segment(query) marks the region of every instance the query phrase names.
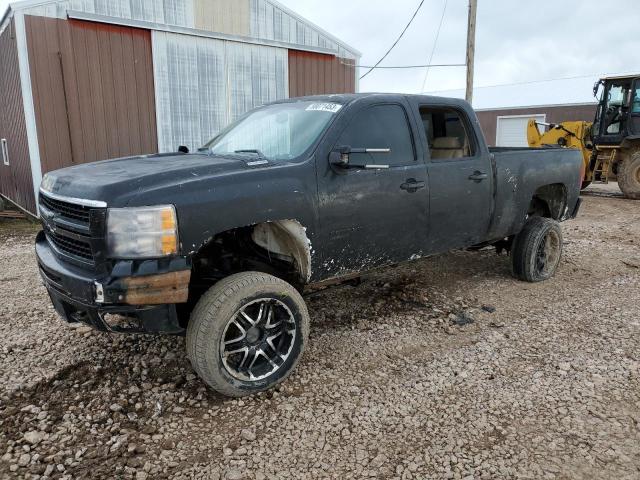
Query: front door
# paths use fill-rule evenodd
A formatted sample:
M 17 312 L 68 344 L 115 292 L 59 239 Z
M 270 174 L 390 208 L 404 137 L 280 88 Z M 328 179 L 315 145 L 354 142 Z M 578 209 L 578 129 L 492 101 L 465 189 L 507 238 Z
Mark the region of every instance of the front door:
M 635 79 L 634 86 L 632 94 L 631 99 L 630 111 L 631 119 L 629 127 L 629 131 L 630 135 L 639 136 L 640 134 L 640 79 Z
M 439 253 L 458 248 L 475 245 L 485 240 L 491 218 L 492 208 L 493 176 L 491 163 L 488 153 L 479 148 L 481 144 L 474 132 L 465 112 L 448 107 L 438 108 L 422 107 L 420 112 L 430 150 L 431 161 L 428 166 L 428 173 L 430 181 L 430 222 L 428 248 L 430 253 Z
M 601 130 L 598 143 L 608 145 L 619 145 L 627 134 L 628 106 L 626 102 L 630 92 L 632 80 L 627 79 L 615 80 L 608 84 L 604 92 L 604 101 L 601 108 L 600 128 Z
M 388 165 L 388 169 L 347 169 L 331 166 L 325 154 L 318 158 L 320 220 L 322 233 L 322 277 L 343 276 L 381 266 L 400 262 L 422 253 L 427 234 L 428 216 L 428 180 L 422 153 L 414 140 L 414 132 L 405 105 L 397 103 L 374 104 L 365 103 L 347 119 L 333 144 L 334 148 L 348 146 L 354 149 L 390 149 L 390 153 L 351 153 L 350 160 L 351 165 Z

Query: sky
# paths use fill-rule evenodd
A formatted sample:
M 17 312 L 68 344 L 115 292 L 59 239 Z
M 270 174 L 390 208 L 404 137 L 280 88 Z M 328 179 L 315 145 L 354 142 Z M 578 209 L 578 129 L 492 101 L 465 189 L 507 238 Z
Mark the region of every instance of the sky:
M 606 3 L 601 0 L 540 0 L 533 2 L 518 0 L 478 0 L 474 106 L 479 108 L 589 102 L 593 101 L 592 86 L 602 73 L 640 72 L 640 45 L 635 31 L 640 23 L 640 0 L 614 0 Z M 418 5 L 418 0 L 291 0 L 280 1 L 362 52 L 362 65 L 372 65 L 379 60 L 403 29 Z M 465 63 L 468 0 L 426 0 L 421 11 L 404 37 L 383 65 L 428 64 L 445 3 L 447 7 L 438 43 L 431 64 Z M 360 82 L 361 91 L 377 91 L 410 93 L 431 92 L 446 96 L 464 96 L 465 68 L 431 68 L 424 89 L 425 69 L 376 71 Z M 586 78 L 503 87 L 482 88 L 488 86 L 577 76 Z
M 518 0 L 479 0 L 477 28 L 474 106 L 478 108 L 592 102 L 592 85 L 601 74 L 640 72 L 639 44 L 635 32 L 640 22 L 640 0 L 614 0 L 606 3 L 601 0 L 540 0 L 533 2 Z M 374 65 L 396 39 L 419 4 L 419 0 L 279 0 L 285 5 L 362 52 L 361 65 Z M 423 7 L 404 37 L 382 65 L 404 65 L 427 64 L 433 50 L 432 64 L 465 63 L 468 0 L 425 0 Z M 446 96 L 464 96 L 465 67 L 431 68 L 425 83 L 426 70 L 377 70 L 361 81 L 360 91 L 415 93 L 425 92 Z M 438 43 L 434 51 L 435 39 L 446 2 L 446 9 Z M 0 0 L 0 11 L 4 12 L 8 0 Z M 560 81 L 536 82 L 567 77 Z M 522 85 L 486 87 L 515 83 Z

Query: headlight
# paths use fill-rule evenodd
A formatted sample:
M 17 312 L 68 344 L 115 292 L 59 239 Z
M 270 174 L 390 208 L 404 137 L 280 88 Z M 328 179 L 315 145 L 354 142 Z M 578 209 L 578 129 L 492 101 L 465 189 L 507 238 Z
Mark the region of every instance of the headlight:
M 176 212 L 173 206 L 109 209 L 107 215 L 107 239 L 109 258 L 120 259 L 155 258 L 173 255 L 178 252 L 178 238 Z

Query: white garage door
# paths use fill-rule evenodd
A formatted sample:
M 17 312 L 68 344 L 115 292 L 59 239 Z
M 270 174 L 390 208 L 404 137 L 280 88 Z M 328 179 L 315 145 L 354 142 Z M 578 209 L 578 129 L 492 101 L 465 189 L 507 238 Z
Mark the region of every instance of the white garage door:
M 528 147 L 527 134 L 527 126 L 530 119 L 534 119 L 540 122 L 545 122 L 546 118 L 546 114 L 534 114 L 523 116 L 512 116 L 498 117 L 497 122 L 497 130 L 496 145 L 499 147 Z

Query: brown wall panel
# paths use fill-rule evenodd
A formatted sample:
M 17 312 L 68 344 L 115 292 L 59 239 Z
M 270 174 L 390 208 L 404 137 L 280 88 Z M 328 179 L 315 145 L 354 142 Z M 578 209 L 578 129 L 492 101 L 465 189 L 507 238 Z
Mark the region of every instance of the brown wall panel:
M 26 16 L 26 24 L 35 112 L 43 173 L 75 164 L 85 163 L 112 158 L 157 152 L 157 138 L 153 73 L 150 32 L 146 30 L 88 22 L 31 16 Z
M 0 139 L 6 139 L 9 153 L 9 166 L 5 166 L 0 156 L 0 193 L 23 208 L 33 213 L 36 209 L 31 169 L 19 68 L 18 54 L 13 21 L 0 36 Z
M 330 94 L 337 93 L 355 93 L 355 80 L 356 70 L 352 60 L 339 58 L 329 55 L 293 50 L 289 50 L 289 88 L 291 97 L 298 97 L 308 95 Z
M 477 114 L 483 132 L 489 146 L 495 146 L 497 139 L 497 120 L 499 116 L 510 116 L 527 115 L 546 114 L 546 121 L 549 123 L 559 123 L 567 121 L 586 121 L 591 122 L 594 120 L 596 112 L 596 104 L 588 105 L 570 105 L 548 106 L 517 108 L 478 111 Z

